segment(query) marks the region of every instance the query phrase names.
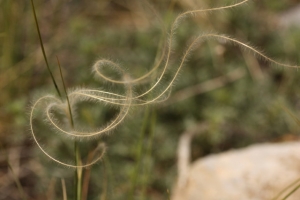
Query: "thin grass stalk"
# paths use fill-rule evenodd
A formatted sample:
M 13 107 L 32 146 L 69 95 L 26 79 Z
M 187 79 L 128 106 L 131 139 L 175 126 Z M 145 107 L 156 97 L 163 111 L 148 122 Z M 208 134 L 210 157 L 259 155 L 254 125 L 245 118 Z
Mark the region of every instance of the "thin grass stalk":
M 85 172 L 82 182 L 82 200 L 87 200 L 88 192 L 90 177 L 91 172 L 91 168 L 87 168 L 85 171 Z M 87 159 L 89 163 L 90 161 L 91 163 L 91 159 L 92 160 L 94 156 L 94 152 L 90 152 Z
M 150 117 L 149 132 L 148 144 L 145 155 L 146 158 L 150 159 L 152 158 L 152 154 L 153 140 L 155 131 L 156 119 L 156 113 L 155 109 L 152 108 L 151 110 Z M 149 184 L 149 176 L 151 168 L 150 163 L 147 163 L 149 164 L 145 166 L 144 178 L 145 177 L 144 181 L 142 184 L 141 195 L 141 199 L 145 199 L 145 195 L 147 187 Z
M 100 196 L 100 200 L 107 200 L 107 196 L 108 184 L 107 176 L 106 172 L 107 174 L 106 170 L 106 166 L 104 163 L 103 168 L 103 178 L 104 176 L 103 181 L 103 191 Z
M 66 88 L 64 79 L 62 73 L 61 67 L 58 57 L 56 56 L 59 68 L 59 70 L 61 78 L 62 81 L 65 94 L 67 100 L 68 108 L 69 115 L 70 121 L 72 128 L 74 128 L 74 122 L 71 108 L 69 99 Z
M 136 158 L 136 162 L 137 162 L 133 173 L 131 179 L 131 188 L 130 193 L 128 197 L 129 197 L 128 199 L 132 200 L 134 199 L 134 195 L 137 185 L 139 173 L 140 168 L 144 149 L 143 146 L 144 148 L 143 142 L 146 134 L 149 115 L 149 106 L 147 106 L 144 116 L 143 122 L 141 130 L 141 134 L 139 139 L 138 144 Z
M 76 168 L 75 175 L 75 200 L 81 200 L 82 196 L 82 168 L 78 167 L 80 168 Z M 81 161 L 79 145 L 77 141 L 74 142 L 75 158 L 75 162 L 77 166 L 81 165 Z
M 87 200 L 88 198 L 88 192 L 89 184 L 91 173 L 91 167 L 87 167 L 89 168 L 86 168 L 83 179 L 82 180 L 82 200 Z M 104 199 L 105 200 L 107 195 L 107 180 L 105 164 L 103 166 L 103 183 L 103 191 L 101 195 L 100 194 L 100 199 Z M 95 151 L 90 151 L 88 155 L 87 161 L 88 163 L 92 162 L 93 158 L 95 155 L 96 151 L 94 150 Z
M 81 200 L 82 198 L 82 169 L 83 168 L 79 167 L 75 169 L 75 200 Z M 67 101 L 68 107 L 68 114 L 70 122 L 72 129 L 74 129 L 74 122 L 71 108 L 69 99 L 66 88 L 65 81 L 63 77 L 60 63 L 58 57 L 56 57 L 57 59 L 58 64 L 61 78 L 63 85 L 64 90 Z M 74 142 L 75 160 L 75 164 L 78 166 L 79 166 L 83 163 L 81 161 L 80 150 L 79 146 L 78 141 L 75 140 Z
M 115 185 L 114 179 L 115 180 L 113 176 L 114 176 L 114 172 L 112 171 L 112 167 L 110 162 L 108 158 L 109 157 L 104 157 L 103 162 L 104 170 L 103 168 L 103 173 L 105 177 L 106 178 L 104 178 L 106 182 L 104 186 L 105 190 L 104 190 L 105 195 L 101 194 L 100 196 L 99 194 L 99 199 L 101 200 L 114 199 L 114 196 L 113 196 L 111 191 L 112 185 Z
M 290 184 L 276 195 L 273 199 L 272 197 L 272 200 L 276 200 L 280 198 L 280 196 L 281 196 L 292 187 L 298 183 L 299 185 L 300 178 L 296 179 L 295 181 Z
M 43 56 L 47 67 L 47 69 L 51 77 L 52 81 L 59 96 L 60 97 L 62 97 L 57 85 L 57 84 L 51 71 L 49 66 L 47 57 L 45 51 L 41 35 L 39 26 L 36 14 L 35 7 L 33 1 L 34 0 L 31 0 L 31 3 L 34 17 L 35 23 L 37 30 L 39 38 L 40 44 L 40 45 L 42 49 Z
M 299 184 L 291 191 L 283 198 L 281 199 L 284 200 L 285 200 L 294 193 L 300 188 L 300 184 Z
M 82 196 L 82 200 L 88 200 L 88 194 L 90 182 L 91 172 L 92 168 L 90 167 L 84 169 L 84 175 L 82 179 Z M 97 149 L 93 150 L 90 150 L 87 157 L 87 163 L 89 163 L 93 162 L 93 158 L 95 157 L 96 151 Z M 86 120 L 89 124 L 91 126 L 93 126 L 95 124 L 93 118 L 92 120 L 91 116 L 85 116 Z
M 63 196 L 63 200 L 67 200 L 67 194 L 65 181 L 62 177 L 61 181 L 62 187 Z

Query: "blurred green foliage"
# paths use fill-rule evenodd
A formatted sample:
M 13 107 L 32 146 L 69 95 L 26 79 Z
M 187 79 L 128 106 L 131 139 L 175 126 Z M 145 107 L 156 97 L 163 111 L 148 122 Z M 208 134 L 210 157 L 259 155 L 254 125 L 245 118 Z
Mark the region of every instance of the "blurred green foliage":
M 192 145 L 194 159 L 209 154 L 247 145 L 253 143 L 279 140 L 286 135 L 298 135 L 297 126 L 281 107 L 283 105 L 297 113 L 299 109 L 299 76 L 298 71 L 272 67 L 269 63 L 254 57 L 251 52 L 243 51 L 237 46 L 217 40 L 211 40 L 203 43 L 194 50 L 172 89 L 172 94 L 184 89 L 226 74 L 237 68 L 243 68 L 247 71 L 243 77 L 220 88 L 170 104 L 159 104 L 141 109 L 133 109 L 129 118 L 114 132 L 99 139 L 107 144 L 108 148 L 104 160 L 92 168 L 88 199 L 101 199 L 101 195 L 107 194 L 106 199 L 125 199 L 132 194 L 137 199 L 168 199 L 169 193 L 176 179 L 176 149 L 179 136 L 186 130 L 203 121 L 209 124 L 209 130 L 196 137 Z M 113 0 L 93 1 L 53 1 L 35 1 L 42 35 L 49 61 L 55 76 L 59 77 L 55 56 L 59 57 L 68 87 L 105 87 L 93 79 L 90 67 L 99 58 L 109 58 L 120 63 L 136 77 L 148 71 L 153 64 L 162 36 L 162 28 L 167 29 L 178 14 L 184 11 L 193 9 L 195 5 L 201 7 L 211 7 L 229 5 L 232 1 L 187 0 L 150 2 L 161 17 L 163 24 L 158 19 L 152 9 L 141 1 L 130 0 L 122 1 Z M 52 176 L 66 178 L 69 197 L 72 196 L 72 182 L 70 170 L 61 168 L 45 159 L 31 141 L 27 128 L 28 108 L 33 98 L 41 93 L 56 94 L 44 64 L 30 7 L 27 1 L 0 0 L 0 46 L 1 50 L 0 63 L 0 87 L 2 92 L 0 102 L 0 144 L 8 150 L 16 146 L 21 146 L 24 151 L 28 151 L 31 156 L 21 160 L 21 166 L 33 160 L 43 167 L 37 172 L 32 171 L 20 181 L 32 199 L 43 199 L 45 194 L 49 195 Z M 175 70 L 186 47 L 192 38 L 204 32 L 216 32 L 228 35 L 258 47 L 271 57 L 293 64 L 299 62 L 300 28 L 281 29 L 277 22 L 280 13 L 295 6 L 297 1 L 291 0 L 279 1 L 265 0 L 250 2 L 246 5 L 225 11 L 202 14 L 183 20 L 177 32 L 173 51 L 170 75 Z M 97 127 L 111 118 L 115 111 L 102 105 L 84 105 L 79 114 L 87 124 Z M 45 127 L 43 145 L 52 152 L 62 158 L 67 157 L 69 152 L 63 139 L 57 140 L 57 136 Z M 57 182 L 53 193 L 58 199 L 61 195 L 60 186 Z M 87 154 L 95 142 L 91 141 L 89 146 L 84 147 Z M 1 160 L 0 170 L 6 171 L 5 161 Z

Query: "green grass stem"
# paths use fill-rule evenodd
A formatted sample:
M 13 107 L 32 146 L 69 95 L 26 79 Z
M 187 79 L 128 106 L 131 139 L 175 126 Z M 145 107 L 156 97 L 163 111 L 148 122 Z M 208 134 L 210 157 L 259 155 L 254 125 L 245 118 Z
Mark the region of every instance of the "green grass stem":
M 31 0 L 31 3 L 34 17 L 35 23 L 37 30 L 39 38 L 40 44 L 40 45 L 42 49 L 43 56 L 47 67 L 47 69 L 51 77 L 52 81 L 59 96 L 60 98 L 61 96 L 61 94 L 59 90 L 56 82 L 49 66 L 48 60 L 46 55 L 42 39 L 39 26 L 36 14 L 35 7 L 33 1 L 34 0 Z
M 155 109 L 152 108 L 151 110 L 150 117 L 150 123 L 148 128 L 149 132 L 149 138 L 147 139 L 148 143 L 145 155 L 145 158 L 147 158 L 147 160 L 145 164 L 144 178 L 143 180 L 144 180 L 141 187 L 142 187 L 141 192 L 141 199 L 145 199 L 145 195 L 147 187 L 149 184 L 149 177 L 151 169 L 151 164 L 148 159 L 150 159 L 152 158 L 152 154 L 153 140 L 155 131 L 156 119 L 156 113 Z
M 63 77 L 63 76 L 60 63 L 58 57 L 56 56 L 59 68 L 60 74 L 61 79 L 63 84 L 63 87 L 67 101 L 68 106 L 69 116 L 72 129 L 73 127 L 74 129 L 74 122 L 71 108 L 69 99 L 66 88 L 65 81 Z
M 83 170 L 80 166 L 79 168 L 76 168 L 75 175 L 74 174 L 75 184 L 75 200 L 81 200 L 82 198 L 82 174 Z M 60 75 L 62 81 L 65 94 L 67 100 L 68 108 L 68 115 L 70 120 L 71 128 L 74 129 L 74 123 L 71 106 L 70 103 L 66 88 L 65 81 L 63 77 L 63 76 L 60 63 L 58 57 L 56 57 L 58 63 Z M 75 162 L 77 166 L 82 165 L 79 146 L 78 141 L 75 140 L 74 143 L 75 158 Z
M 289 195 L 285 197 L 284 198 L 284 199 L 288 198 L 288 196 L 289 196 L 299 188 L 299 184 L 300 178 L 297 179 L 293 182 L 290 184 L 276 195 L 273 199 L 272 197 L 272 200 L 276 200 L 280 198 L 280 196 L 281 196 L 291 188 L 297 184 L 298 184 L 294 189 L 294 191 L 293 189 L 291 194 L 291 192 L 287 194 Z
M 300 188 L 300 184 L 298 183 L 296 187 L 285 196 L 282 200 L 285 200 L 298 190 Z
M 136 162 L 137 162 L 133 173 L 131 179 L 131 189 L 128 198 L 129 200 L 133 200 L 134 198 L 135 191 L 137 186 L 138 178 L 140 174 L 141 173 L 139 173 L 143 157 L 144 148 L 144 144 L 143 144 L 145 137 L 147 129 L 149 116 L 150 112 L 149 111 L 149 107 L 148 105 L 146 109 L 144 115 L 143 122 L 141 130 L 140 138 L 139 138 L 137 150 L 136 155 Z
M 81 200 L 82 198 L 82 168 L 76 168 L 75 175 L 75 200 Z M 75 156 L 75 162 L 77 166 L 81 165 L 81 163 L 80 150 L 79 145 L 77 141 L 74 142 Z

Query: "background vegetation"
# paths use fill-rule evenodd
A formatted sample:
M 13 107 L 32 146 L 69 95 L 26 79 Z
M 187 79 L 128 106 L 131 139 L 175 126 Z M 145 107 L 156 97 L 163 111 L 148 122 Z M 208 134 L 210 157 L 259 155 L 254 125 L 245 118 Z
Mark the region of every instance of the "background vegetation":
M 273 67 L 268 63 L 254 57 L 252 53 L 241 51 L 239 47 L 218 40 L 212 40 L 202 43 L 192 54 L 172 89 L 170 99 L 164 103 L 132 110 L 130 117 L 115 131 L 99 140 L 107 144 L 108 148 L 104 159 L 91 169 L 88 199 L 167 199 L 176 179 L 176 148 L 178 139 L 183 132 L 201 123 L 207 123 L 209 127 L 207 131 L 197 136 L 192 145 L 194 159 L 233 148 L 242 147 L 252 143 L 281 141 L 298 138 L 298 128 L 294 121 L 287 115 L 282 106 L 289 108 L 296 114 L 300 108 L 298 82 L 300 77 L 298 71 Z M 55 56 L 59 57 L 67 87 L 104 86 L 93 80 L 90 68 L 98 58 L 109 58 L 122 64 L 136 77 L 148 71 L 156 56 L 162 36 L 162 27 L 167 31 L 171 23 L 179 13 L 196 8 L 206 8 L 227 5 L 233 1 L 190 0 L 150 1 L 154 9 L 144 2 L 136 0 L 66 1 L 53 0 L 49 1 L 35 1 L 42 36 L 49 61 L 55 76 L 60 77 Z M 39 151 L 33 142 L 28 130 L 28 112 L 32 101 L 42 93 L 56 94 L 45 66 L 41 52 L 29 1 L 0 0 L 0 86 L 1 90 L 0 109 L 0 199 L 20 199 L 14 179 L 16 175 L 29 199 L 62 199 L 60 177 L 66 180 L 68 196 L 72 198 L 72 171 L 58 166 L 45 158 Z M 180 25 L 175 40 L 176 44 L 173 50 L 171 72 L 178 66 L 177 58 L 181 56 L 192 38 L 203 32 L 215 32 L 229 35 L 242 41 L 249 42 L 277 60 L 293 64 L 299 63 L 300 28 L 294 27 L 282 27 L 280 19 L 281 14 L 297 5 L 297 0 L 264 0 L 251 2 L 245 5 L 225 11 L 208 13 L 185 19 Z M 100 105 L 97 112 L 90 116 L 89 111 L 95 109 L 92 104 L 78 114 L 92 126 L 96 126 L 110 119 L 114 112 L 108 107 Z M 62 158 L 69 159 L 67 146 L 46 128 L 43 134 L 48 138 L 43 142 L 46 147 Z M 8 169 L 8 162 L 12 166 L 14 173 Z M 187 88 L 191 90 L 191 95 L 187 95 Z M 162 17 L 162 24 L 156 14 Z M 85 150 L 88 155 L 88 145 Z

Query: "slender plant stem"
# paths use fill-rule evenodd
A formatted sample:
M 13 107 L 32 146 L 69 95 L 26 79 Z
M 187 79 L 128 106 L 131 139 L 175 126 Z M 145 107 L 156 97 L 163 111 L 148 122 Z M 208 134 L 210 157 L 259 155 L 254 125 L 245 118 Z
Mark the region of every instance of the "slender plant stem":
M 49 65 L 47 57 L 45 51 L 41 35 L 39 26 L 36 14 L 35 7 L 33 1 L 34 0 L 31 0 L 31 3 L 34 17 L 37 30 L 39 38 L 41 49 L 42 47 L 42 51 L 44 58 L 44 59 L 46 63 L 47 68 L 52 80 L 52 81 L 59 96 L 60 97 L 62 97 L 57 85 L 57 84 L 51 71 Z
M 82 168 L 77 166 L 74 177 L 75 181 L 75 200 L 81 200 L 82 198 Z M 65 94 L 67 101 L 68 107 L 68 111 L 71 127 L 73 130 L 74 128 L 74 122 L 73 118 L 72 111 L 68 95 L 66 88 L 65 82 L 63 77 L 60 63 L 58 57 L 56 57 L 57 59 L 58 64 L 61 78 L 63 83 L 63 86 Z M 75 140 L 74 142 L 75 160 L 76 165 L 79 166 L 82 164 L 81 160 L 79 144 L 78 145 L 78 141 Z
M 58 57 L 56 56 L 59 68 L 60 74 L 62 81 L 65 94 L 67 101 L 68 107 L 69 117 L 72 128 L 74 128 L 74 122 L 71 108 L 69 99 L 66 88 L 65 82 L 63 77 L 60 63 Z
M 285 200 L 295 192 L 300 188 L 300 184 L 298 184 L 294 189 L 285 196 L 282 200 Z
M 100 200 L 114 199 L 114 193 L 111 191 L 112 185 L 116 185 L 114 181 L 115 180 L 116 180 L 114 176 L 115 174 L 112 169 L 111 163 L 110 162 L 108 156 L 105 156 L 103 160 L 104 167 L 103 169 L 104 179 L 106 182 L 104 186 L 103 192 L 104 190 L 104 196 L 103 193 L 100 195 Z
M 103 163 L 103 171 L 102 169 L 103 173 L 102 172 L 103 176 L 103 191 L 101 195 L 100 196 L 100 200 L 107 200 L 107 196 L 108 184 L 108 179 L 107 181 L 108 177 L 107 176 L 106 165 L 107 164 Z
M 148 143 L 145 155 L 146 160 L 144 168 L 145 170 L 143 174 L 144 174 L 144 180 L 141 187 L 142 187 L 141 192 L 141 198 L 142 200 L 145 199 L 145 195 L 147 187 L 149 183 L 149 178 L 151 167 L 151 162 L 148 161 L 151 161 L 152 155 L 153 139 L 155 130 L 156 118 L 156 114 L 155 109 L 151 108 L 150 114 L 150 121 L 147 127 L 149 131 L 149 135 L 148 140 L 147 138 Z
M 82 168 L 77 168 L 75 172 L 75 190 L 76 194 L 75 196 L 75 200 L 81 200 L 82 198 Z M 79 145 L 77 141 L 74 142 L 75 156 L 75 162 L 77 166 L 81 165 L 81 161 Z
M 88 194 L 89 183 L 91 172 L 91 168 L 87 168 L 85 171 L 85 172 L 82 182 L 82 200 L 87 200 Z M 92 160 L 95 155 L 94 156 L 95 152 L 96 151 L 90 151 L 87 158 L 87 163 L 92 162 Z
M 137 150 L 136 159 L 137 165 L 136 163 L 135 169 L 131 178 L 131 190 L 128 199 L 133 200 L 136 187 L 137 187 L 138 177 L 140 173 L 141 172 L 139 172 L 142 160 L 142 157 L 144 149 L 143 147 L 144 147 L 143 143 L 147 129 L 148 120 L 149 116 L 149 107 L 147 107 L 144 115 L 143 123 L 139 140 Z
M 63 196 L 63 200 L 67 200 L 67 194 L 65 181 L 62 177 L 61 181 L 62 187 Z
M 280 195 L 281 196 L 291 188 L 297 184 L 298 183 L 299 185 L 300 178 L 296 179 L 295 181 L 290 184 L 276 195 L 272 200 L 275 200 L 279 199 Z

